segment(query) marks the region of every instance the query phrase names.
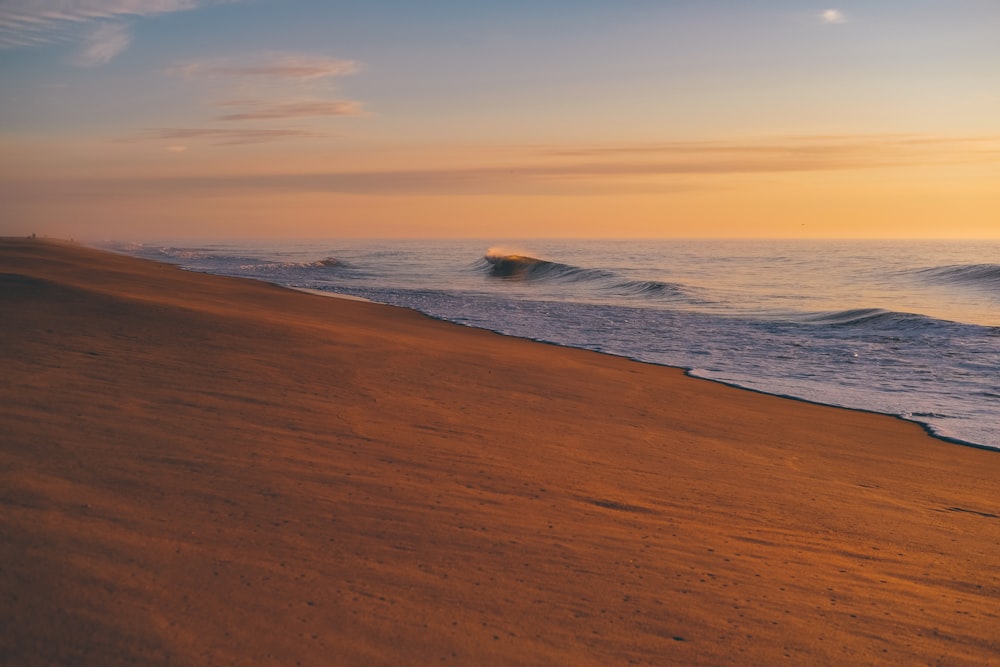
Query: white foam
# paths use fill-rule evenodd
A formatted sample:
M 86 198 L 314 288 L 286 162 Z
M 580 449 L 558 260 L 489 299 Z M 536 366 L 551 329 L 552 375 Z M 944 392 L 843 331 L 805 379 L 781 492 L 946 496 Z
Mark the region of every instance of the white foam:
M 335 298 L 352 301 L 375 303 L 374 301 L 361 297 L 345 294 L 318 289 L 298 287 L 289 287 L 289 289 L 306 293 L 327 297 Z

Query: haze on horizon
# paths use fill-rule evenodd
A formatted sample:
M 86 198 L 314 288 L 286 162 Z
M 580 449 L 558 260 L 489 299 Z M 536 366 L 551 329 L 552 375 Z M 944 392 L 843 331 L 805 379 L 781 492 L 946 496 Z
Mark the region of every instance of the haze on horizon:
M 757 237 L 1000 238 L 1000 3 L 993 0 L 856 0 L 827 4 L 796 0 L 658 0 L 467 3 L 450 0 L 350 3 L 309 0 L 5 0 L 0 9 L 0 235 L 44 234 L 88 240 L 181 237 Z

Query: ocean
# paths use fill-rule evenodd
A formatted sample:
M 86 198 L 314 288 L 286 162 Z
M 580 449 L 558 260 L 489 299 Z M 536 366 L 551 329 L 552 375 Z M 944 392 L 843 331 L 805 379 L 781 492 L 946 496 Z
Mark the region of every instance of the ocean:
M 258 279 L 285 286 L 354 296 L 417 310 L 441 319 L 516 336 L 684 368 L 694 376 L 777 395 L 894 415 L 922 424 L 932 434 L 953 442 L 1000 449 L 1000 241 L 557 240 L 510 243 L 464 240 L 325 240 L 310 241 L 108 242 L 99 245 L 118 252 L 176 264 L 190 270 Z

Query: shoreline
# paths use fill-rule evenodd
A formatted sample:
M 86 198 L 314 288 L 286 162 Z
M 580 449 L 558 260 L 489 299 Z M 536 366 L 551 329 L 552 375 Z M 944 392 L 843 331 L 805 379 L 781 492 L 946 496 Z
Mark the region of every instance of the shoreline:
M 813 400 L 789 394 L 776 393 L 750 387 L 733 382 L 729 382 L 701 376 L 694 374 L 692 369 L 683 368 L 686 376 L 696 379 L 714 382 L 737 389 L 813 405 L 853 411 L 865 414 L 879 415 L 920 426 L 929 437 L 945 443 L 982 450 L 994 452 L 1000 452 L 1000 447 L 981 444 L 941 434 L 935 431 L 931 425 L 914 418 L 892 413 L 840 405 Z M 635 359 L 640 363 L 650 363 Z
M 1000 453 L 1000 446 L 993 446 L 974 442 L 938 433 L 931 424 L 904 415 L 830 403 L 778 392 L 773 392 L 723 380 L 697 375 L 694 368 L 654 362 L 635 357 L 570 345 L 548 340 L 508 334 L 498 330 L 468 324 L 441 317 L 415 309 L 408 309 L 435 320 L 532 342 L 566 348 L 584 350 L 649 365 L 680 370 L 687 376 L 693 379 L 708 381 L 741 390 L 814 405 L 854 411 L 862 413 L 880 415 L 919 425 L 928 436 L 945 443 Z M 265 280 L 258 281 L 283 288 L 319 296 L 372 303 L 395 307 L 391 304 L 361 297 L 320 289 L 292 287 Z M 207 273 L 205 275 L 222 275 Z M 257 280 L 253 278 L 245 278 L 249 280 Z
M 1000 509 L 996 495 L 1000 457 L 930 437 L 916 423 L 885 415 L 807 403 L 688 376 L 681 369 L 493 333 L 381 304 L 315 297 L 265 282 L 185 271 L 172 265 L 74 246 L 0 238 L 0 357 L 8 382 L 0 386 L 0 652 L 0 662 L 30 665 L 223 664 L 768 664 L 992 664 L 1000 653 Z
M 298 287 L 291 287 L 268 281 L 262 281 L 281 287 L 308 294 L 325 297 L 361 302 L 374 303 L 382 303 L 361 297 L 318 289 Z

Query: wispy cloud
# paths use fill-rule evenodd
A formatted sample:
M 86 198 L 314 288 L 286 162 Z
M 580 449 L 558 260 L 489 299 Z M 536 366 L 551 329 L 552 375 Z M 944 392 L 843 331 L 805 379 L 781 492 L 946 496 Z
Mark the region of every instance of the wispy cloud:
M 214 116 L 213 120 L 228 123 L 247 121 L 280 121 L 292 119 L 309 119 L 309 123 L 322 123 L 325 118 L 368 115 L 360 101 L 339 98 L 337 78 L 356 73 L 360 66 L 356 61 L 321 55 L 270 52 L 175 64 L 166 73 L 184 78 L 191 85 L 201 86 L 211 96 L 229 93 L 252 96 L 247 98 L 216 102 L 215 106 L 226 108 L 229 112 Z M 300 129 L 276 129 L 252 131 L 220 129 L 169 130 L 173 132 L 193 132 L 193 137 L 210 140 L 219 145 L 232 145 L 313 137 L 328 137 L 332 135 Z M 160 131 L 143 134 L 139 139 L 173 138 Z
M 74 64 L 85 67 L 90 67 L 103 65 L 109 62 L 117 55 L 127 48 L 132 38 L 127 26 L 122 23 L 104 23 L 98 25 L 88 33 L 83 43 L 83 48 L 74 60 Z
M 680 142 L 650 146 L 554 148 L 538 147 L 527 150 L 515 164 L 439 169 L 387 169 L 381 170 L 267 174 L 222 174 L 211 177 L 178 177 L 129 181 L 128 189 L 169 192 L 312 192 L 391 195 L 414 194 L 477 195 L 481 194 L 578 196 L 609 193 L 659 193 L 732 187 L 724 177 L 735 175 L 848 171 L 936 165 L 1000 163 L 1000 136 L 851 135 L 777 138 L 771 143 L 746 142 Z M 226 143 L 248 143 L 269 139 L 264 135 L 235 131 L 174 129 L 149 131 L 162 139 L 208 138 Z
M 243 111 L 219 116 L 216 120 L 229 121 L 262 120 L 332 116 L 356 116 L 363 115 L 364 111 L 360 102 L 349 100 L 340 101 L 316 101 L 285 103 L 240 102 L 230 103 L 226 105 L 249 107 Z
M 264 129 L 195 128 L 151 128 L 138 135 L 118 140 L 127 143 L 158 140 L 169 141 L 203 140 L 215 145 L 230 145 L 257 144 L 292 139 L 318 138 L 330 136 L 325 134 L 307 130 L 286 128 Z M 173 145 L 166 150 L 175 150 Z
M 0 5 L 0 49 L 28 48 L 58 43 L 84 42 L 83 50 L 76 62 L 90 66 L 107 62 L 128 45 L 126 20 L 172 13 L 224 2 L 234 2 L 240 0 L 1 0 Z M 94 35 L 103 31 L 104 35 Z
M 827 9 L 820 13 L 819 17 L 824 23 L 831 24 L 836 24 L 845 23 L 847 19 L 846 15 L 841 11 L 837 9 Z
M 587 173 L 609 175 L 718 174 L 857 170 L 925 165 L 965 164 L 1000 161 L 1000 136 L 972 136 L 956 137 L 898 134 L 874 134 L 870 135 L 822 135 L 781 137 L 766 141 L 734 141 L 668 142 L 659 144 L 564 147 L 538 147 L 537 153 L 550 159 L 574 158 L 579 162 L 572 168 Z
M 219 59 L 209 61 L 182 63 L 173 67 L 170 72 L 186 77 L 228 77 L 271 78 L 302 81 L 344 76 L 356 73 L 359 69 L 359 65 L 356 61 L 329 57 L 294 54 L 271 53 L 257 56 L 249 60 Z

